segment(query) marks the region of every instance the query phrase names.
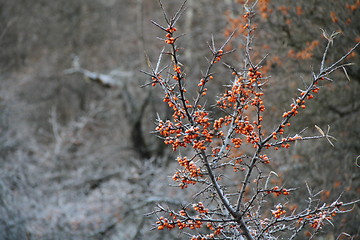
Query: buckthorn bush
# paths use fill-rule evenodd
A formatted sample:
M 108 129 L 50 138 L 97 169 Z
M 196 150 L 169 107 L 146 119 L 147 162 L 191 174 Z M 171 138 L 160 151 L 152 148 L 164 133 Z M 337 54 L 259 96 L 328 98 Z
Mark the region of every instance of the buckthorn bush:
M 313 141 L 324 138 L 332 144 L 333 137 L 318 127 L 319 135 L 309 135 L 304 131 L 293 133 L 291 121 L 295 118 L 299 118 L 316 96 L 324 91 L 325 82 L 331 82 L 333 73 L 349 67 L 347 60 L 359 43 L 354 46 L 336 61 L 329 63 L 327 57 L 337 33 L 328 34 L 324 31 L 325 42 L 317 40 L 307 44 L 305 49 L 299 52 L 289 52 L 287 57 L 302 60 L 312 58 L 312 52 L 315 47 L 323 47 L 323 53 L 318 68 L 304 86 L 299 88 L 299 92 L 293 99 L 289 99 L 289 107 L 277 120 L 277 124 L 273 126 L 266 124 L 267 111 L 266 96 L 267 90 L 273 83 L 264 67 L 265 56 L 258 61 L 254 60 L 255 51 L 253 47 L 257 30 L 262 27 L 255 22 L 257 14 L 266 19 L 271 14 L 268 1 L 256 1 L 251 3 L 247 1 L 243 5 L 243 12 L 240 19 L 227 16 L 232 28 L 224 30 L 228 37 L 223 44 L 216 44 L 214 40 L 209 44 L 209 53 L 211 57 L 207 58 L 207 67 L 199 80 L 187 78 L 186 69 L 192 68 L 181 63 L 181 54 L 183 50 L 180 46 L 182 35 L 177 32 L 176 24 L 185 9 L 185 2 L 171 18 L 164 12 L 166 25 L 152 22 L 164 32 L 165 45 L 156 64 L 146 74 L 151 78 L 149 85 L 160 87 L 164 93 L 163 100 L 172 111 L 171 119 L 164 120 L 159 118 L 155 130 L 172 149 L 179 154 L 177 161 L 180 167 L 172 177 L 182 190 L 191 186 L 198 188 L 198 197 L 202 200 L 192 204 L 193 208 L 184 205 L 179 211 L 159 205 L 154 212 L 158 218 L 156 225 L 159 230 L 178 228 L 187 232 L 191 239 L 294 239 L 302 232 L 308 232 L 312 238 L 317 233 L 338 214 L 349 212 L 357 200 L 343 204 L 337 200 L 331 204 L 319 203 L 309 188 L 308 206 L 303 210 L 291 207 L 293 188 L 272 184 L 270 177 L 277 174 L 268 167 L 272 165 L 271 150 L 287 149 L 304 141 Z M 230 72 L 224 92 L 213 95 L 206 94 L 208 86 L 215 81 L 217 65 L 225 66 Z M 234 52 L 232 43 L 236 38 L 243 44 L 235 50 L 242 51 L 242 62 L 223 62 L 226 57 Z M 276 10 L 285 15 L 289 14 L 290 8 L 282 6 Z M 190 81 L 196 83 L 196 91 L 186 91 Z M 298 16 L 303 14 L 302 7 L 297 7 L 296 12 Z M 338 21 L 333 13 L 331 19 Z M 215 103 L 208 106 L 207 102 Z

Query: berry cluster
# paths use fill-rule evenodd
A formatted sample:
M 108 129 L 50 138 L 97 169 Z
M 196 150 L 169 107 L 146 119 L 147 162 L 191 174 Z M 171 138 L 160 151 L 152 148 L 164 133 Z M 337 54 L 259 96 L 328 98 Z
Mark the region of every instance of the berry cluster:
M 183 170 L 180 170 L 175 173 L 172 178 L 175 182 L 180 182 L 179 185 L 183 190 L 183 188 L 187 188 L 188 184 L 196 184 L 198 179 L 198 178 L 203 177 L 203 175 L 200 168 L 195 165 L 196 164 L 187 159 L 187 157 L 182 158 L 178 157 L 178 161 L 179 165 L 183 167 Z
M 273 210 L 271 211 L 274 217 L 278 219 L 282 217 L 285 213 L 286 215 L 286 210 L 284 210 L 282 205 L 280 204 L 279 203 L 276 207 L 276 210 Z
M 285 195 L 289 195 L 290 194 L 289 190 L 285 189 L 286 188 L 281 188 L 277 186 L 274 187 L 270 190 L 267 191 L 268 194 L 273 193 L 275 194 L 275 196 Z

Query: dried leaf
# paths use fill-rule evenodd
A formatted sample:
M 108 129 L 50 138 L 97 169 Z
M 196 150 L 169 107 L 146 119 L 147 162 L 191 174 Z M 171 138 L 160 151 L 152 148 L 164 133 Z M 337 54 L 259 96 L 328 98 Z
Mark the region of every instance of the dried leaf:
M 324 29 L 320 28 L 322 31 L 324 38 L 328 40 L 331 45 L 333 45 L 333 39 L 339 34 L 341 33 L 339 32 L 332 32 L 331 35 L 328 35 Z
M 348 81 L 350 81 L 350 79 L 345 67 L 342 67 L 342 68 L 344 72 L 346 77 L 347 77 Z
M 321 128 L 316 125 L 315 126 L 315 127 L 319 132 L 322 136 L 325 136 L 325 134 Z
M 360 159 L 360 155 L 358 155 L 355 161 L 356 166 L 360 168 L 359 159 Z
M 334 147 L 334 145 L 330 140 L 328 136 L 326 136 L 326 138 L 332 147 Z
M 330 140 L 330 138 L 336 141 L 338 140 L 334 137 L 330 135 L 329 134 L 330 129 L 330 125 L 328 125 L 327 133 L 326 134 L 326 138 L 328 141 L 332 146 L 333 148 L 334 146 L 334 145 Z
M 325 39 L 329 40 L 330 38 L 324 29 L 320 28 L 322 31 L 323 35 Z

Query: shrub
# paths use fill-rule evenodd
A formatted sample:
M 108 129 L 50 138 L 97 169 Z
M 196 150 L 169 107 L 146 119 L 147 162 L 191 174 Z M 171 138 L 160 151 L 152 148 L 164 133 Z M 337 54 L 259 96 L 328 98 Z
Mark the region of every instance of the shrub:
M 191 239 L 276 239 L 280 238 L 294 239 L 302 232 L 306 232 L 310 239 L 326 224 L 331 222 L 336 215 L 348 212 L 357 201 L 343 203 L 338 199 L 331 203 L 322 203 L 308 186 L 307 208 L 300 210 L 291 201 L 291 195 L 295 188 L 275 185 L 269 180 L 278 173 L 270 168 L 273 160 L 271 156 L 272 151 L 281 149 L 286 150 L 304 141 L 326 138 L 331 145 L 334 138 L 328 132 L 316 126 L 319 135 L 307 135 L 305 131 L 291 133 L 291 120 L 299 116 L 318 94 L 324 83 L 333 81 L 332 74 L 341 69 L 347 77 L 346 67 L 350 65 L 345 59 L 352 53 L 359 43 L 352 48 L 339 59 L 328 65 L 327 60 L 328 52 L 337 33 L 328 34 L 324 30 L 323 35 L 327 42 L 320 63 L 318 72 L 312 72 L 312 78 L 307 81 L 294 99 L 290 100 L 290 107 L 278 118 L 275 128 L 266 122 L 266 100 L 265 95 L 270 84 L 276 84 L 262 70 L 265 57 L 255 63 L 253 44 L 256 28 L 253 22 L 255 14 L 255 4 L 244 4 L 244 11 L 241 23 L 242 29 L 230 33 L 228 38 L 219 48 L 213 39 L 209 45 L 211 53 L 207 67 L 197 85 L 196 91 L 186 88 L 194 83 L 186 77 L 185 66 L 181 62 L 181 54 L 183 50 L 178 44 L 182 36 L 178 34 L 176 24 L 185 8 L 185 2 L 173 16 L 169 17 L 163 8 L 166 26 L 152 22 L 165 32 L 165 38 L 161 39 L 165 44 L 156 64 L 147 75 L 151 76 L 151 82 L 147 85 L 158 86 L 164 91 L 163 101 L 173 110 L 172 119 L 157 119 L 156 131 L 173 150 L 180 152 L 177 158 L 180 168 L 172 177 L 182 190 L 194 184 L 198 187 L 197 201 L 177 210 L 159 205 L 154 212 L 158 218 L 156 225 L 157 229 L 188 229 Z M 237 63 L 223 63 L 232 74 L 232 79 L 228 83 L 224 92 L 217 96 L 208 93 L 207 87 L 217 78 L 225 78 L 216 74 L 216 66 L 223 61 L 223 57 L 234 52 L 228 47 L 235 36 L 242 39 L 243 65 L 239 68 Z M 163 61 L 166 57 L 169 63 L 163 66 Z

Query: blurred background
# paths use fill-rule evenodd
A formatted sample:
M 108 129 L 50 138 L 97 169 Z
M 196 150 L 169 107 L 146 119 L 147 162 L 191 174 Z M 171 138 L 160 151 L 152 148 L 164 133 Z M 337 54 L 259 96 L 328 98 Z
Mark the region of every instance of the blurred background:
M 175 231 L 152 231 L 155 216 L 146 215 L 159 203 L 178 205 L 187 202 L 197 189 L 182 191 L 169 185 L 173 184 L 169 178 L 177 167 L 174 153 L 152 133 L 157 114 L 165 118 L 171 114 L 162 103 L 160 90 L 149 87 L 139 88 L 150 80 L 140 70 L 149 70 L 148 61 L 155 62 L 163 46 L 162 33 L 149 20 L 165 24 L 158 0 L 61 0 L 57 1 L 37 0 L 0 0 L 0 239 L 39 239 L 43 240 L 72 239 L 86 240 L 99 239 L 188 239 Z M 271 80 L 266 92 L 266 113 L 268 131 L 274 127 L 297 93 L 311 78 L 312 71 L 317 72 L 326 43 L 322 33 L 340 32 L 330 49 L 327 65 L 339 58 L 360 41 L 360 1 L 281 0 L 277 1 L 261 0 L 258 4 L 258 13 L 255 17 L 257 27 L 253 54 L 255 63 L 269 54 L 263 64 L 263 71 Z M 356 159 L 360 154 L 360 74 L 359 48 L 346 59 L 356 64 L 346 69 L 350 82 L 341 70 L 333 75 L 333 82 L 324 84 L 309 107 L 293 119 L 290 133 L 296 133 L 307 127 L 306 135 L 318 134 L 314 124 L 325 130 L 331 125 L 330 134 L 336 138 L 333 148 L 326 140 L 300 143 L 286 151 L 273 152 L 271 168 L 278 173 L 277 184 L 299 188 L 290 201 L 296 207 L 306 206 L 306 182 L 314 192 L 322 191 L 318 196 L 321 200 L 330 203 L 341 195 L 340 201 L 351 201 L 360 198 L 360 169 L 356 164 Z M 197 83 L 206 65 L 206 57 L 211 56 L 207 44 L 213 36 L 218 47 L 242 22 L 242 1 L 187 0 L 187 8 L 178 24 L 178 31 L 186 34 L 178 41 L 183 50 L 181 56 L 189 82 Z M 335 239 L 342 231 L 360 240 L 360 210 L 357 204 L 350 213 L 336 217 L 334 226 L 326 226 L 318 239 Z M 219 64 L 216 68 L 216 76 L 209 90 L 212 96 L 220 94 L 231 77 L 227 68 Z M 243 40 L 240 34 L 229 46 L 238 49 L 235 53 L 224 57 L 224 61 L 240 68 L 242 64 L 241 46 Z M 170 14 L 175 12 L 183 1 L 163 0 L 164 7 Z

